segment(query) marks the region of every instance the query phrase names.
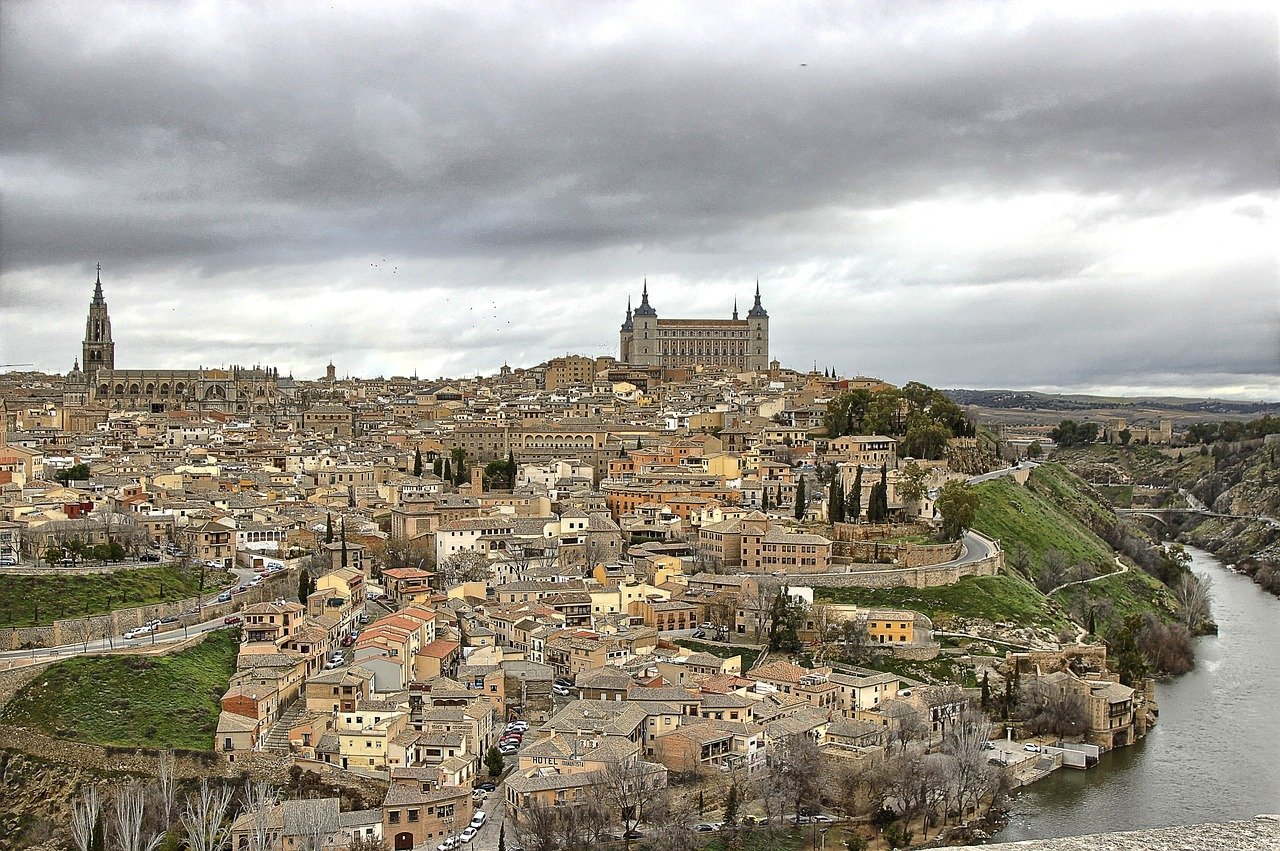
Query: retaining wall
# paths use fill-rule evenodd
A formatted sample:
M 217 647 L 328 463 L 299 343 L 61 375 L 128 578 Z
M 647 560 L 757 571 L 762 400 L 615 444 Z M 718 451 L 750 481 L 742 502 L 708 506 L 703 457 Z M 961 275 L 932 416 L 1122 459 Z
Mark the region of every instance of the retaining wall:
M 205 603 L 200 614 L 184 615 L 185 610 L 197 607 L 200 598 L 191 597 L 176 601 L 121 609 L 108 613 L 83 618 L 58 620 L 49 625 L 0 629 L 0 651 L 52 647 L 76 644 L 85 640 L 94 641 L 120 635 L 153 620 L 172 616 L 178 618 L 175 622 L 160 625 L 161 633 L 231 614 L 246 604 L 296 596 L 296 579 L 287 570 L 264 579 L 262 583 L 224 603 Z

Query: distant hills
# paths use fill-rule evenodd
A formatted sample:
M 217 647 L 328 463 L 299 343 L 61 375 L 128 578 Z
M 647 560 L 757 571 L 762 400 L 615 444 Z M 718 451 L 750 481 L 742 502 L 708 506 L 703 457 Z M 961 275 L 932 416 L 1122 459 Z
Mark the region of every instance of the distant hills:
M 1280 403 L 1235 401 L 1171 397 L 1114 397 L 1077 394 L 1057 394 L 1018 390 L 992 390 L 944 389 L 943 393 L 959 405 L 999 410 L 1057 412 L 1061 413 L 1114 411 L 1120 413 L 1127 409 L 1147 415 L 1164 411 L 1181 414 L 1234 417 L 1252 417 L 1267 414 L 1280 415 Z

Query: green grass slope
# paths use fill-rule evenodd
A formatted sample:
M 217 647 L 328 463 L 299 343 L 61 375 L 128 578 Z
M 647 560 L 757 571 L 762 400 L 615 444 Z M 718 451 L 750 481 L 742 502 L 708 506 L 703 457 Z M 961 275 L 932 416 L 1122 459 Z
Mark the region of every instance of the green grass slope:
M 1153 612 L 1166 621 L 1176 618 L 1178 608 L 1169 589 L 1158 580 L 1138 569 L 1132 568 L 1126 573 L 1085 584 L 1067 587 L 1054 594 L 1053 598 L 1076 617 L 1083 624 L 1088 625 L 1090 609 L 1094 611 L 1095 629 L 1098 634 L 1107 634 L 1130 616 Z
M 197 645 L 167 656 L 84 656 L 58 662 L 18 691 L 5 707 L 0 721 L 60 738 L 103 745 L 212 750 L 221 700 L 234 671 L 239 639 L 237 630 L 217 630 Z
M 902 587 L 881 589 L 861 588 L 814 588 L 815 602 L 850 604 L 867 607 L 904 608 L 921 612 L 933 620 L 935 627 L 945 629 L 958 618 L 979 619 L 1058 629 L 1066 623 L 1066 619 L 1053 603 L 1030 584 L 1014 576 L 967 577 L 952 585 L 927 588 Z
M 117 609 L 183 599 L 197 595 L 200 578 L 195 570 L 185 571 L 175 564 L 164 564 L 100 574 L 79 575 L 9 576 L 0 585 L 0 627 L 18 627 L 103 613 Z M 227 572 L 208 569 L 205 576 L 207 592 L 223 587 L 231 581 Z
M 1038 576 L 1045 552 L 1055 549 L 1065 554 L 1069 565 L 1085 561 L 1102 573 L 1114 570 L 1114 554 L 1107 544 L 1076 519 L 1079 513 L 1110 510 L 1099 504 L 1091 502 L 1070 480 L 1076 478 L 1058 465 L 1045 465 L 1034 470 L 1026 487 L 1021 486 L 1006 477 L 976 485 L 981 501 L 973 526 L 979 531 L 1000 540 L 1011 562 L 1019 551 L 1027 556 L 1031 572 Z

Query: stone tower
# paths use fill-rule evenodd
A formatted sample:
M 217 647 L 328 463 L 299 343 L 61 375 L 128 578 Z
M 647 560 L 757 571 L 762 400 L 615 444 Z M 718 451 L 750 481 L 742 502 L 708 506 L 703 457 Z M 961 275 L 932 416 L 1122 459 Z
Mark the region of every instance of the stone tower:
M 628 297 L 627 307 L 624 321 L 620 329 L 620 346 L 619 361 L 626 364 L 631 362 L 634 331 L 633 312 L 630 297 Z
M 114 370 L 114 343 L 112 339 L 110 319 L 102 288 L 100 277 L 101 264 L 98 264 L 98 273 L 87 319 L 85 335 L 82 346 L 82 358 L 83 370 L 88 381 L 92 382 L 95 375 L 99 370 Z
M 642 291 L 642 302 L 633 312 L 633 325 L 630 363 L 647 366 L 661 366 L 661 349 L 658 332 L 657 312 L 649 303 L 647 291 L 647 280 L 645 280 Z
M 748 348 L 747 367 L 751 371 L 763 372 L 769 369 L 769 319 L 767 311 L 762 307 L 759 285 L 757 280 L 754 304 L 747 314 L 747 320 L 750 332 Z

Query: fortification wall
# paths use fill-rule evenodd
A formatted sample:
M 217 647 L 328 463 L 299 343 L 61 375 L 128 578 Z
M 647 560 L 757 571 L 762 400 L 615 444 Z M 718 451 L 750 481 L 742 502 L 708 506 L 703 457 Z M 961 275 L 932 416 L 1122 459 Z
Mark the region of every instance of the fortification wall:
M 161 624 L 158 635 L 177 630 L 209 620 L 225 617 L 247 604 L 268 601 L 296 594 L 295 579 L 286 571 L 267 578 L 261 583 L 223 603 L 205 603 L 200 614 L 184 614 L 199 604 L 199 598 L 192 597 L 170 602 L 120 609 L 104 614 L 84 618 L 59 620 L 47 625 L 0 630 L 0 651 L 55 647 L 105 639 L 117 636 L 157 619 L 176 617 L 176 622 Z

